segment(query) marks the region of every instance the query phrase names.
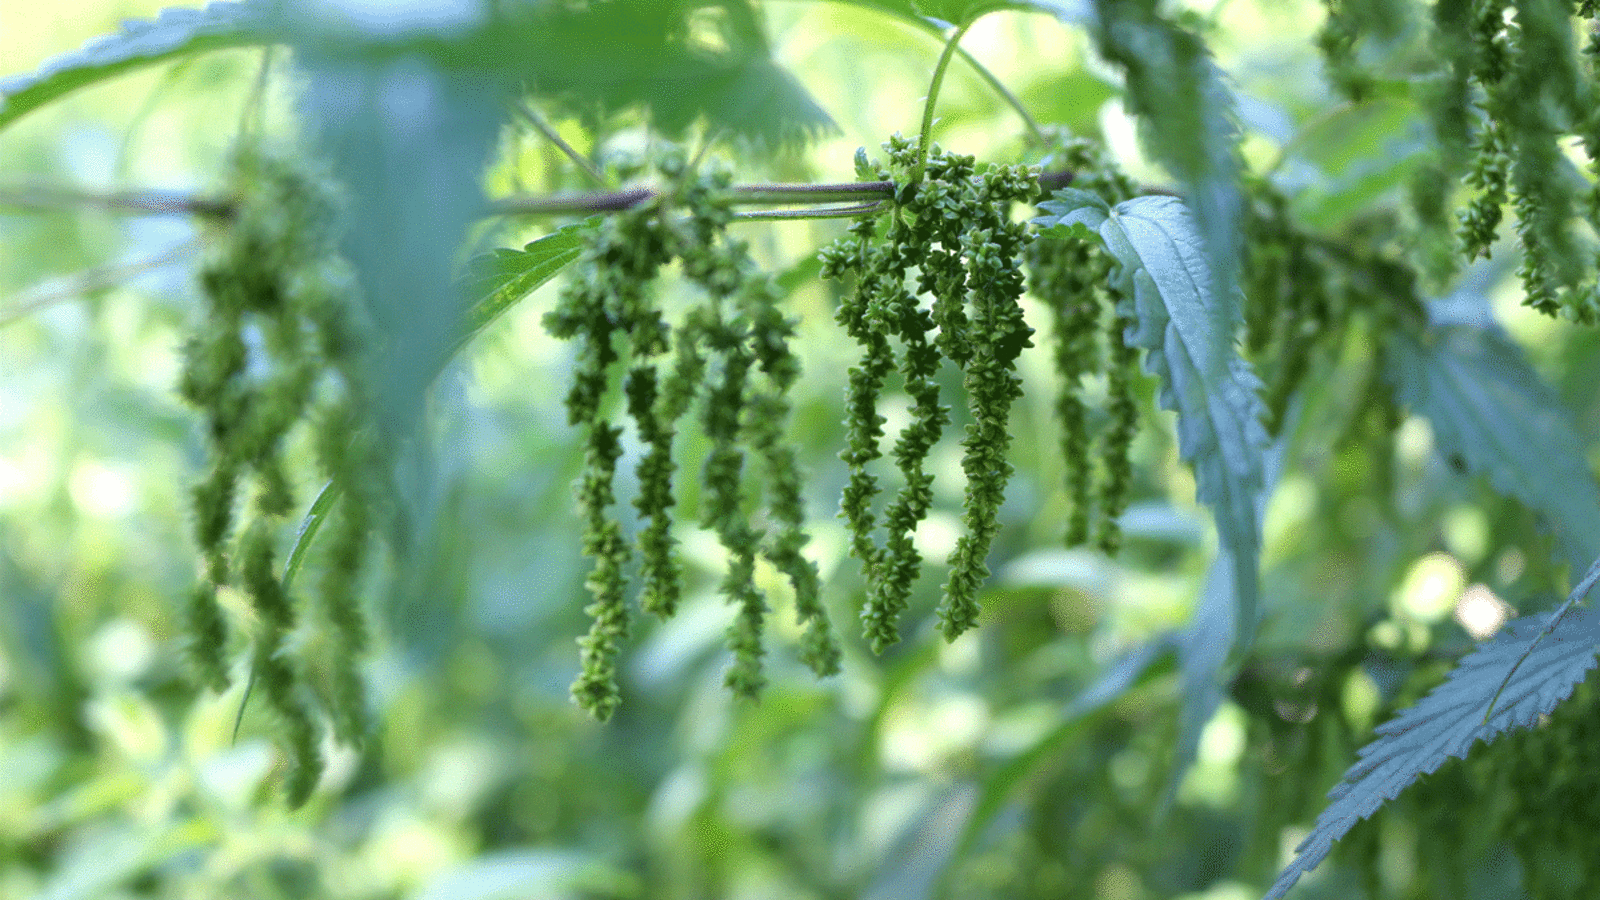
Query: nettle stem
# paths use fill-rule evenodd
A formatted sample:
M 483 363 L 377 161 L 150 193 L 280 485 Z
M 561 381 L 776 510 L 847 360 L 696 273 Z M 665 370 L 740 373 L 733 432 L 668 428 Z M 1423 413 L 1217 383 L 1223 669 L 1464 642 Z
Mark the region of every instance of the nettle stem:
M 806 184 L 785 183 L 734 185 L 732 201 L 737 206 L 790 206 L 815 204 L 817 208 L 759 210 L 737 213 L 736 218 L 747 220 L 851 218 L 873 213 L 882 203 L 893 199 L 892 184 L 888 181 Z M 155 190 L 134 190 L 100 193 L 85 190 L 34 185 L 0 186 L 0 206 L 44 211 L 77 206 L 99 207 L 143 215 L 196 215 L 227 219 L 233 214 L 236 204 L 234 198 Z M 575 216 L 622 211 L 657 198 L 658 191 L 648 186 L 617 191 L 535 196 L 512 196 L 491 201 L 486 207 L 486 216 Z M 1045 191 L 1065 186 L 1072 181 L 1072 173 L 1046 173 L 1039 178 Z
M 921 182 L 925 173 L 930 143 L 930 134 L 934 119 L 934 112 L 939 91 L 950 61 L 957 49 L 960 41 L 976 20 L 976 17 L 958 27 L 949 38 L 935 68 L 924 106 L 924 111 L 919 135 L 918 158 L 910 183 L 915 186 Z
M 887 181 L 873 182 L 818 184 L 779 183 L 735 185 L 731 187 L 732 201 L 737 206 L 790 206 L 800 204 L 850 204 L 837 210 L 807 210 L 821 215 L 858 216 L 874 203 L 892 198 L 892 184 Z M 623 211 L 654 199 L 658 192 L 653 188 L 639 187 L 619 191 L 535 196 L 517 195 L 496 200 L 490 206 L 491 213 L 499 215 L 572 215 Z
M 48 211 L 74 207 L 91 207 L 122 211 L 137 215 L 194 215 L 223 219 L 231 217 L 237 205 L 237 199 L 217 196 L 205 196 L 176 191 L 130 189 L 107 192 L 97 192 L 68 187 L 38 184 L 23 183 L 0 186 L 0 208 Z

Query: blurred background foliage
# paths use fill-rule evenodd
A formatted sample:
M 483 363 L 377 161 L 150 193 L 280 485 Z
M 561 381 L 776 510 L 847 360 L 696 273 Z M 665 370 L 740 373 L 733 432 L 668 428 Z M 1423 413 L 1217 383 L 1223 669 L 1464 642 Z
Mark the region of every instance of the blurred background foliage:
M 1205 578 L 1209 528 L 1147 382 L 1127 546 L 1117 559 L 1057 548 L 1065 513 L 1046 353 L 1023 357 L 1027 392 L 1015 416 L 1015 466 L 980 629 L 947 646 L 932 629 L 939 578 L 921 579 L 902 645 L 874 659 L 853 631 L 860 591 L 837 511 L 842 379 L 855 351 L 831 317 L 836 287 L 816 281 L 815 251 L 843 230 L 839 221 L 735 225 L 785 286 L 803 338 L 795 424 L 827 599 L 846 637 L 844 674 L 819 683 L 795 662 L 787 610 L 776 616 L 771 684 L 759 705 L 733 701 L 722 688 L 728 611 L 714 593 L 720 553 L 710 533 L 682 528 L 693 589 L 675 620 L 640 622 L 625 659 L 622 710 L 601 727 L 569 703 L 586 598 L 569 485 L 581 463 L 559 400 L 572 358 L 539 324 L 555 290 L 546 286 L 478 338 L 442 375 L 428 399 L 431 531 L 403 585 L 374 575 L 369 593 L 381 636 L 369 664 L 377 733 L 364 754 L 339 750 L 310 804 L 288 812 L 275 792 L 281 764 L 257 701 L 232 737 L 242 689 L 196 696 L 181 660 L 180 602 L 197 576 L 186 489 L 203 467 L 197 417 L 174 396 L 180 336 L 199 308 L 191 273 L 205 237 L 196 221 L 67 206 L 42 212 L 0 211 L 0 898 L 146 898 L 1026 898 L 1238 900 L 1259 895 L 1375 723 L 1416 697 L 1511 610 L 1542 610 L 1564 578 L 1560 554 L 1536 517 L 1434 452 L 1428 425 L 1389 407 L 1370 340 L 1350 339 L 1306 392 L 1268 510 L 1263 574 L 1268 618 L 1180 785 L 1169 785 L 1183 679 L 1163 662 L 1090 704 L 1080 696 L 1127 653 L 1187 621 Z M 1429 154 L 1415 103 L 1393 90 L 1356 105 L 1333 96 L 1315 49 L 1320 3 L 1227 1 L 1189 4 L 1238 92 L 1247 167 L 1274 173 L 1303 225 L 1347 237 L 1405 205 L 1405 184 Z M 0 173 L 81 189 L 214 189 L 262 64 L 261 50 L 228 49 L 122 77 L 42 108 L 0 136 Z M 1593 790 L 1589 751 L 1539 734 L 1440 772 L 1355 833 L 1297 897 L 1515 897 L 1525 876 L 1510 849 L 1551 834 L 1507 797 L 1562 776 L 1567 791 Z M 916 128 L 938 44 L 928 33 L 862 3 L 768 3 L 758 27 L 773 56 L 831 119 L 807 145 L 733 143 L 739 180 L 851 181 L 853 151 Z M 1044 15 L 985 17 L 962 42 L 1043 121 L 1103 141 L 1136 178 L 1165 180 L 1142 156 L 1112 76 L 1077 31 Z M 1596 337 L 1520 307 L 1502 253 L 1445 286 L 1456 305 L 1497 315 L 1554 387 L 1590 447 L 1600 422 Z M 76 2 L 0 8 L 0 72 L 21 73 L 159 4 Z M 945 86 L 936 134 L 944 146 L 1001 162 L 1023 157 L 1023 124 L 970 69 L 957 65 Z M 508 126 L 495 138 L 487 193 L 580 188 L 573 168 L 538 134 Z M 959 452 L 936 450 L 937 508 L 918 538 L 935 559 L 949 551 L 960 504 Z M 262 112 L 267 134 L 294 135 L 297 79 L 280 51 Z M 509 220 L 486 226 L 481 242 L 516 247 L 557 223 Z M 594 139 L 592 111 L 552 106 L 543 110 L 586 153 Z M 609 150 L 641 146 L 644 128 L 625 111 L 604 118 Z M 1560 850 L 1581 870 L 1588 845 L 1573 837 Z

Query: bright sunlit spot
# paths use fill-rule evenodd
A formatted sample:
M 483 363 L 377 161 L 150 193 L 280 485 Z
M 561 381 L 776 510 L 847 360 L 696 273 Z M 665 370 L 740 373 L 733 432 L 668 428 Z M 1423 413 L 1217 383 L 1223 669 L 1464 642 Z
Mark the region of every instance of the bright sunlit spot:
M 1508 619 L 1512 611 L 1511 607 L 1488 587 L 1482 584 L 1473 584 L 1463 591 L 1453 610 L 1454 619 L 1476 640 L 1483 641 L 1495 635 Z
M 1418 622 L 1433 623 L 1441 620 L 1453 610 L 1465 586 L 1465 574 L 1460 562 L 1448 554 L 1434 552 L 1417 561 L 1406 574 L 1394 596 L 1396 610 Z

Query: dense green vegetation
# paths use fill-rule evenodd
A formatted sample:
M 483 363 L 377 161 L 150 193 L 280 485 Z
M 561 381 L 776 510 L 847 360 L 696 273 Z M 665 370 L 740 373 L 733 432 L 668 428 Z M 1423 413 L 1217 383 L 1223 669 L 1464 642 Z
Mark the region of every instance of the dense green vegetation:
M 1 47 L 0 161 L 0 897 L 610 897 L 1557 898 L 1595 893 L 1593 668 L 1600 620 L 1582 601 L 1600 574 L 1595 317 L 1600 305 L 1600 9 L 1566 0 L 1329 0 L 1323 3 L 987 0 L 501 2 L 415 5 L 246 1 L 189 10 L 100 9 L 8 19 Z

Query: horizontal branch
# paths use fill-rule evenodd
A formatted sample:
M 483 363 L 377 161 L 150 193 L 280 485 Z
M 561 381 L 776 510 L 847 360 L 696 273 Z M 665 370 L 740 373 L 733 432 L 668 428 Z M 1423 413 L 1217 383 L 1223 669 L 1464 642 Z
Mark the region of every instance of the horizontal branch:
M 835 211 L 838 215 L 856 215 L 870 211 L 870 204 L 893 199 L 893 183 L 889 181 L 811 184 L 807 183 L 745 184 L 731 187 L 733 204 L 744 206 L 788 206 L 800 204 L 853 204 Z M 651 200 L 659 194 L 652 188 L 634 188 L 620 191 L 535 196 L 517 195 L 493 201 L 490 206 L 492 215 L 540 215 L 587 214 L 620 211 Z M 1040 183 L 1042 188 L 1053 191 L 1070 183 L 1073 176 L 1070 172 L 1041 174 Z M 809 214 L 748 216 L 752 218 L 816 218 L 820 210 Z
M 63 187 L 23 184 L 0 186 L 0 207 L 47 210 L 76 206 L 90 206 L 149 215 L 194 215 L 228 219 L 238 203 L 232 198 L 155 190 L 132 190 L 101 193 Z M 893 200 L 893 183 L 888 181 L 822 184 L 787 183 L 734 185 L 732 201 L 737 206 L 793 206 L 816 205 L 822 208 L 758 211 L 739 214 L 743 219 L 789 219 L 849 217 L 872 213 L 881 202 Z M 513 196 L 489 201 L 487 215 L 580 215 L 621 211 L 652 200 L 660 193 L 654 188 L 639 187 L 619 191 L 537 196 Z M 1040 177 L 1041 187 L 1048 191 L 1070 184 L 1073 173 L 1048 173 Z
M 151 257 L 131 262 L 114 263 L 91 268 L 73 275 L 52 278 L 13 298 L 11 302 L 0 307 L 0 329 L 10 325 L 54 304 L 121 285 L 137 276 L 161 267 L 177 263 L 196 253 L 200 247 L 199 240 L 187 240 Z
M 175 191 L 147 190 L 130 190 L 101 193 L 65 187 L 30 184 L 0 186 L 0 208 L 8 207 L 35 210 L 56 210 L 64 207 L 85 206 L 153 215 L 194 215 L 217 218 L 231 218 L 237 203 L 231 198 L 205 196 Z

